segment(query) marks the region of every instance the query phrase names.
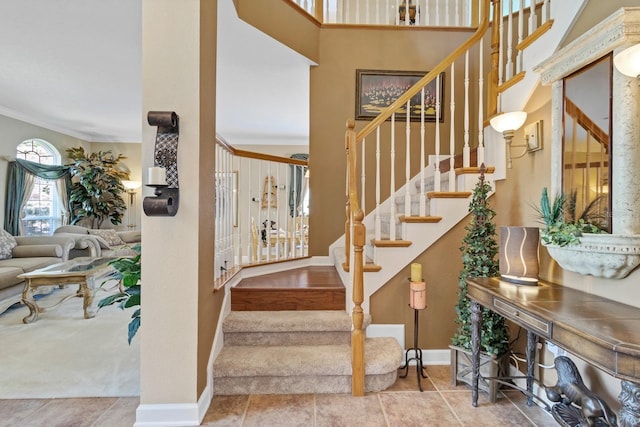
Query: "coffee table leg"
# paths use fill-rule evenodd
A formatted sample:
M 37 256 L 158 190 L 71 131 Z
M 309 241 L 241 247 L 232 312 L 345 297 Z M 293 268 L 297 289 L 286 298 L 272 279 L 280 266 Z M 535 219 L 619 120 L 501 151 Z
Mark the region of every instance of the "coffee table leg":
M 36 302 L 31 293 L 30 280 L 27 279 L 25 283 L 22 295 L 22 302 L 29 308 L 30 312 L 27 316 L 23 318 L 23 323 L 27 324 L 37 320 L 40 310 Z
M 93 304 L 93 301 L 95 289 L 95 280 L 93 276 L 88 276 L 85 281 L 80 284 L 80 288 L 83 294 L 83 300 L 84 318 L 86 319 L 95 317 L 95 308 Z

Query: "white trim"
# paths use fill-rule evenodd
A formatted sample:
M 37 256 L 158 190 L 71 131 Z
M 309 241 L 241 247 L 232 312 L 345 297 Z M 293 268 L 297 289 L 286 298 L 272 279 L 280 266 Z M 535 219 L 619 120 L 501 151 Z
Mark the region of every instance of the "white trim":
M 180 404 L 143 404 L 139 405 L 136 411 L 136 421 L 133 427 L 141 427 L 146 426 L 150 427 L 171 426 L 196 426 L 200 425 L 200 420 L 199 416 L 200 408 L 200 401 L 198 404 L 194 403 Z
M 424 366 L 431 365 L 445 365 L 450 366 L 451 362 L 451 349 L 440 349 L 428 350 L 422 349 L 422 362 Z M 408 355 L 410 361 L 409 365 L 414 366 L 415 364 L 415 350 L 409 350 Z M 403 357 L 403 364 L 405 359 L 404 357 Z M 412 357 L 414 360 L 411 361 Z

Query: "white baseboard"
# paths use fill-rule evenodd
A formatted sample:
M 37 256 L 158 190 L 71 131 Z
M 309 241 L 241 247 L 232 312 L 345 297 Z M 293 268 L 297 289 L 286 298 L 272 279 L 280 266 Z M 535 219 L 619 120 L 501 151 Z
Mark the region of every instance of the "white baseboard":
M 192 403 L 186 404 L 143 404 L 139 405 L 136 411 L 136 421 L 133 427 L 167 427 L 190 426 L 196 426 L 200 425 L 199 410 L 199 404 Z
M 451 349 L 436 349 L 428 350 L 422 349 L 422 362 L 424 366 L 431 365 L 445 365 L 449 366 L 451 359 L 450 353 Z M 408 358 L 410 359 L 415 357 L 415 351 L 411 349 L 408 353 Z M 409 365 L 415 365 L 415 360 L 409 362 Z M 403 365 L 405 359 L 403 356 Z

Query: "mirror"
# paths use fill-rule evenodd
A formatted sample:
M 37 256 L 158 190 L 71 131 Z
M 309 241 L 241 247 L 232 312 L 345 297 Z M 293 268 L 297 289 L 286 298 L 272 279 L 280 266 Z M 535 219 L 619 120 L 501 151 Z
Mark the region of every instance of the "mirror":
M 595 224 L 604 230 L 611 232 L 611 224 L 609 220 L 611 209 L 610 195 L 612 191 L 610 187 L 611 142 L 612 56 L 610 54 L 564 78 L 563 109 L 563 119 L 564 127 L 562 164 L 563 162 L 562 185 L 563 192 L 571 202 L 572 210 L 569 215 L 576 219 L 587 216 L 590 222 Z

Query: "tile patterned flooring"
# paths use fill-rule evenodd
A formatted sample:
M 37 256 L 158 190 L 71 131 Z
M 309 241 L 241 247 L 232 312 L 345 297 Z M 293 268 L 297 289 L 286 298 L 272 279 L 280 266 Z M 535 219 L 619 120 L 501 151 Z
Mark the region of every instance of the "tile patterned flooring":
M 349 395 L 275 395 L 215 396 L 201 425 L 206 426 L 275 426 L 314 426 L 318 427 L 357 426 L 369 427 L 386 426 L 427 426 L 431 427 L 467 426 L 471 427 L 496 426 L 531 426 L 544 427 L 557 425 L 551 416 L 538 406 L 528 408 L 522 394 L 513 391 L 505 392 L 495 405 L 490 404 L 482 392 L 478 408 L 471 407 L 471 393 L 465 385 L 453 387 L 449 384 L 449 366 L 427 366 L 428 379 L 422 379 L 424 392 L 418 392 L 415 368 L 410 370 L 407 378 L 399 380 L 389 389 L 357 398 Z M 139 398 L 86 398 L 82 399 L 66 399 L 0 400 L 0 427 L 72 427 L 123 427 L 133 425 Z

